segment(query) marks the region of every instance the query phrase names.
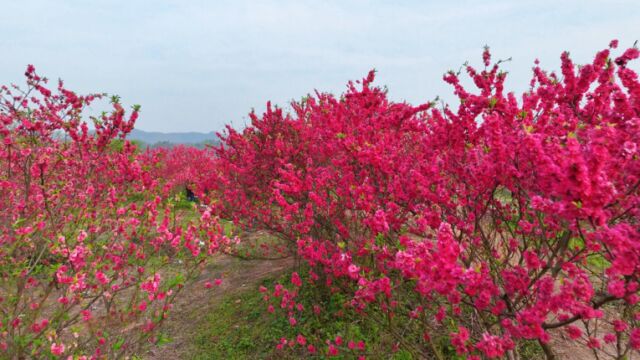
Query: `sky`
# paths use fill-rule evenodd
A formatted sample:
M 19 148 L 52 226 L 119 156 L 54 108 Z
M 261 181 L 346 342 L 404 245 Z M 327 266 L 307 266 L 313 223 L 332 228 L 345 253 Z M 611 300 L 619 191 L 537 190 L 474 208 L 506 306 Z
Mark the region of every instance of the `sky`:
M 363 78 L 371 68 L 377 70 L 376 84 L 388 86 L 390 99 L 418 104 L 432 100 L 437 96 L 452 102 L 451 88 L 442 81 L 442 74 L 451 69 L 458 69 L 465 61 L 480 66 L 483 46 L 490 45 L 494 58 L 513 58 L 504 68 L 509 72 L 506 89 L 521 92 L 527 88 L 534 59 L 539 58 L 544 69 L 558 70 L 560 53 L 568 50 L 577 63 L 589 62 L 597 50 L 606 48 L 611 39 L 619 39 L 621 48 L 632 46 L 640 37 L 640 5 L 637 1 L 547 1 L 543 0 L 481 1 L 330 1 L 285 0 L 247 1 L 164 1 L 0 0 L 0 84 L 20 83 L 27 64 L 34 64 L 39 73 L 52 79 L 63 79 L 67 87 L 80 93 L 106 92 L 119 95 L 125 105 L 141 104 L 142 111 L 136 127 L 148 131 L 178 132 L 193 131 L 221 131 L 226 123 L 240 129 L 249 122 L 247 114 L 253 109 L 262 112 L 268 100 L 283 107 L 315 90 L 343 93 L 348 81 Z

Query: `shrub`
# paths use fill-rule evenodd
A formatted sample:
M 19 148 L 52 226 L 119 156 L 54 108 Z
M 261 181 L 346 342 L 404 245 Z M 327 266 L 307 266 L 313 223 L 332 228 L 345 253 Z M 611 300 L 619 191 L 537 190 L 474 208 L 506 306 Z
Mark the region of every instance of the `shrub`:
M 388 101 L 386 91 L 373 85 L 373 71 L 360 84 L 351 82 L 341 98 L 321 92 L 293 104 L 291 115 L 269 105 L 262 116 L 251 114 L 251 125 L 240 132 L 229 127 L 216 154 L 219 168 L 212 176 L 217 184 L 215 210 L 245 227 L 259 226 L 288 241 L 292 252 L 304 260 L 310 269 L 305 282 L 318 288 L 318 310 L 335 292 L 344 295 L 343 310 L 379 319 L 399 347 L 418 357 L 441 356 L 448 350 L 437 339 L 445 338 L 455 353 L 472 358 L 518 357 L 518 348 L 536 341 L 549 359 L 555 357 L 550 335 L 555 331 L 565 331 L 571 339 L 599 354 L 620 358 L 640 347 L 639 301 L 640 247 L 638 222 L 639 186 L 640 82 L 628 63 L 638 57 L 638 50 L 631 47 L 615 58 L 611 53 L 618 43 L 613 41 L 610 47 L 597 53 L 592 63 L 576 67 L 566 52 L 561 57 L 561 74 L 545 72 L 536 62 L 529 90 L 519 98 L 503 89 L 507 73 L 500 71 L 500 62 L 492 63 L 488 49 L 483 54 L 483 70 L 463 67 L 476 89 L 472 91 L 462 85 L 459 73 L 449 72 L 444 77 L 461 103 L 457 108 L 431 103 L 418 106 Z M 266 297 L 296 325 L 298 284 L 269 291 Z M 341 349 L 332 338 L 322 349 L 330 356 Z
M 150 175 L 148 164 L 140 161 L 134 145 L 123 139 L 133 127 L 138 114 L 137 106 L 128 117 L 116 97 L 111 99 L 112 111 L 93 118 L 93 130 L 83 119 L 83 109 L 94 101 L 105 98 L 103 94 L 81 96 L 65 88 L 61 81 L 55 90 L 49 90 L 47 80 L 37 75 L 30 65 L 26 72 L 27 88 L 3 86 L 0 91 L 0 250 L 0 347 L 7 358 L 41 358 L 74 355 L 115 358 L 131 353 L 147 340 L 152 340 L 185 281 L 197 274 L 206 255 L 215 251 L 221 241 L 215 219 L 208 211 L 192 222 L 176 221 L 171 204 L 162 194 L 163 181 Z

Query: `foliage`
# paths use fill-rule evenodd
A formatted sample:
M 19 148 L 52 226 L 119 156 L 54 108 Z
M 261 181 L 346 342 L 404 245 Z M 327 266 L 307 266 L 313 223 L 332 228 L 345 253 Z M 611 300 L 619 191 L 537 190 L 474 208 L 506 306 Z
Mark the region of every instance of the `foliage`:
M 202 149 L 182 146 L 141 151 L 126 139 L 139 113 L 136 106 L 127 118 L 117 96 L 112 98 L 112 111 L 92 119 L 94 131 L 83 119 L 82 109 L 104 94 L 79 96 L 59 84 L 54 94 L 31 66 L 26 70 L 27 88 L 0 88 L 0 320 L 0 348 L 11 358 L 71 356 L 120 357 L 132 354 L 143 341 L 165 342 L 167 338 L 155 336 L 183 285 L 198 274 L 207 256 L 219 250 L 241 257 L 295 255 L 297 268 L 290 278 L 260 289 L 261 302 L 278 320 L 244 328 L 228 347 L 211 349 L 221 356 L 248 354 L 255 350 L 253 330 L 273 326 L 269 334 L 281 337 L 274 350 L 281 356 L 363 357 L 382 351 L 398 358 L 501 358 L 556 357 L 552 335 L 559 332 L 598 357 L 621 359 L 640 349 L 640 152 L 640 81 L 628 64 L 640 55 L 634 46 L 615 56 L 617 40 L 607 49 L 598 52 L 591 63 L 577 67 L 564 52 L 559 75 L 535 65 L 529 90 L 519 97 L 504 90 L 506 75 L 485 49 L 482 70 L 467 65 L 463 68 L 476 89 L 463 87 L 460 73 L 449 72 L 444 76 L 460 102 L 456 109 L 436 102 L 416 106 L 389 101 L 386 89 L 374 86 L 374 71 L 360 82 L 351 82 L 342 97 L 319 92 L 293 103 L 291 114 L 269 104 L 264 115 L 251 114 L 251 125 L 239 132 L 228 126 L 219 146 Z M 224 235 L 259 233 L 266 240 L 242 247 Z M 215 324 L 216 312 L 244 313 L 226 304 L 209 315 Z M 182 196 L 186 187 L 201 201 L 197 206 Z M 254 310 L 245 321 L 262 320 Z
M 241 293 L 226 295 L 220 303 L 211 309 L 204 322 L 198 329 L 193 351 L 188 356 L 198 359 L 215 359 L 276 358 L 299 358 L 308 356 L 307 350 L 299 346 L 298 341 L 302 341 L 302 336 L 310 341 L 315 336 L 347 336 L 366 340 L 369 345 L 368 354 L 374 354 L 376 349 L 384 351 L 386 343 L 382 342 L 378 344 L 380 335 L 376 323 L 367 321 L 357 316 L 330 317 L 327 313 L 300 323 L 298 327 L 291 327 L 287 319 L 264 311 L 263 293 L 252 289 Z M 286 281 L 290 274 L 286 274 L 273 279 L 262 280 L 260 288 L 274 286 L 277 282 Z M 313 292 L 303 296 L 309 305 L 313 300 Z M 285 344 L 277 348 L 273 346 L 274 339 L 280 339 L 278 344 Z M 373 348 L 377 343 L 379 348 Z
M 154 340 L 155 332 L 162 323 L 185 282 L 197 274 L 206 256 L 214 252 L 224 240 L 214 217 L 205 210 L 197 221 L 185 222 L 176 219 L 172 202 L 165 196 L 163 179 L 153 177 L 149 169 L 153 162 L 139 160 L 135 145 L 123 139 L 133 127 L 138 114 L 137 106 L 128 117 L 116 96 L 112 98 L 112 111 L 92 120 L 93 131 L 82 117 L 83 108 L 105 96 L 101 94 L 81 96 L 65 88 L 60 80 L 56 90 L 49 90 L 47 80 L 37 75 L 30 65 L 26 72 L 27 88 L 3 86 L 0 90 L 0 240 L 0 347 L 7 358 L 45 358 L 71 355 L 116 358 L 133 353 L 142 342 Z
M 269 105 L 262 116 L 251 114 L 251 125 L 240 132 L 229 127 L 216 151 L 217 171 L 211 173 L 216 201 L 212 209 L 244 228 L 260 228 L 288 241 L 290 249 L 310 267 L 304 282 L 318 287 L 317 302 L 340 293 L 344 307 L 365 317 L 380 316 L 386 332 L 395 338 L 395 346 L 417 357 L 443 357 L 449 345 L 458 355 L 470 358 L 519 357 L 518 349 L 535 340 L 549 359 L 555 357 L 550 332 L 563 331 L 578 344 L 600 355 L 619 359 L 640 348 L 639 276 L 640 272 L 639 210 L 640 164 L 638 148 L 640 129 L 640 82 L 627 63 L 639 57 L 637 48 L 629 48 L 616 57 L 612 54 L 618 43 L 614 41 L 609 48 L 597 53 L 592 63 L 575 67 L 567 52 L 561 55 L 561 74 L 545 72 L 536 62 L 529 90 L 519 98 L 504 89 L 506 74 L 500 70 L 500 62 L 492 63 L 488 49 L 483 54 L 483 70 L 464 67 L 476 90 L 464 88 L 457 72 L 443 76 L 461 102 L 457 109 L 432 103 L 416 106 L 388 101 L 386 90 L 373 86 L 374 72 L 358 83 L 349 83 L 348 91 L 340 97 L 320 92 L 292 104 L 291 115 Z M 294 327 L 311 309 L 298 310 L 300 278 L 268 291 L 269 298 Z M 316 350 L 331 355 L 344 351 L 332 338 Z M 450 345 L 432 341 L 445 335 Z
M 208 201 L 207 192 L 213 187 L 211 174 L 216 172 L 215 163 L 215 158 L 210 148 L 199 149 L 195 147 L 182 145 L 177 145 L 171 148 L 162 148 L 148 149 L 141 157 L 143 161 L 153 165 L 149 166 L 153 177 L 159 179 L 163 179 L 165 184 L 164 192 L 169 192 L 177 190 L 182 191 L 187 188 L 194 192 L 197 197 L 202 199 Z

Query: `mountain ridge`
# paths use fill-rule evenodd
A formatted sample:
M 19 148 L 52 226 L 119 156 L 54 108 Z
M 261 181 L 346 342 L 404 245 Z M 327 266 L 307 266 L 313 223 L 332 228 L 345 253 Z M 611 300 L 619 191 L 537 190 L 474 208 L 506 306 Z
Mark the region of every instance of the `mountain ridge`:
M 184 144 L 196 144 L 206 142 L 217 143 L 219 139 L 215 132 L 204 133 L 202 132 L 169 132 L 147 131 L 139 129 L 134 129 L 126 136 L 130 140 L 137 140 L 149 144 L 161 143 Z

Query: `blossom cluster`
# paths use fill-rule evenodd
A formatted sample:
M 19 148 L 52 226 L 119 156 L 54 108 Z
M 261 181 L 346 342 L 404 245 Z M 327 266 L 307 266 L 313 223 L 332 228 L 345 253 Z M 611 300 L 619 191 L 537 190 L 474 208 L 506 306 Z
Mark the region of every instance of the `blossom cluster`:
M 146 342 L 155 340 L 158 328 L 164 321 L 184 283 L 198 273 L 206 256 L 216 251 L 224 241 L 215 216 L 204 209 L 199 218 L 182 222 L 164 191 L 165 181 L 152 172 L 156 163 L 142 156 L 136 146 L 124 138 L 133 128 L 139 112 L 137 107 L 128 115 L 116 96 L 111 99 L 111 110 L 87 122 L 83 113 L 88 105 L 105 98 L 104 94 L 81 96 L 67 89 L 61 81 L 54 88 L 29 65 L 26 74 L 26 89 L 14 85 L 0 87 L 0 353 L 3 358 L 46 358 L 50 356 L 105 358 L 116 358 L 133 352 Z
M 615 40 L 589 63 L 577 67 L 567 53 L 562 54 L 560 73 L 544 71 L 536 61 L 528 91 L 519 96 L 505 90 L 506 73 L 486 49 L 481 68 L 462 67 L 473 88 L 463 85 L 461 72 L 448 72 L 443 79 L 451 85 L 460 104 L 452 106 L 435 101 L 418 106 L 389 101 L 386 89 L 374 86 L 374 71 L 361 81 L 350 83 L 342 96 L 318 92 L 292 104 L 290 114 L 268 104 L 264 115 L 251 114 L 251 125 L 241 131 L 228 127 L 216 152 L 216 171 L 211 173 L 216 201 L 214 210 L 244 227 L 258 226 L 288 241 L 290 250 L 308 265 L 308 276 L 293 279 L 294 290 L 287 292 L 277 287 L 267 299 L 296 325 L 295 289 L 302 284 L 345 295 L 344 310 L 380 320 L 399 345 L 419 357 L 441 355 L 444 350 L 435 339 L 445 337 L 458 354 L 469 358 L 515 356 L 521 343 L 535 341 L 550 359 L 554 356 L 552 337 L 566 332 L 567 337 L 599 354 L 619 358 L 640 348 L 640 223 L 640 81 L 629 65 L 640 54 L 635 46 L 617 54 Z

